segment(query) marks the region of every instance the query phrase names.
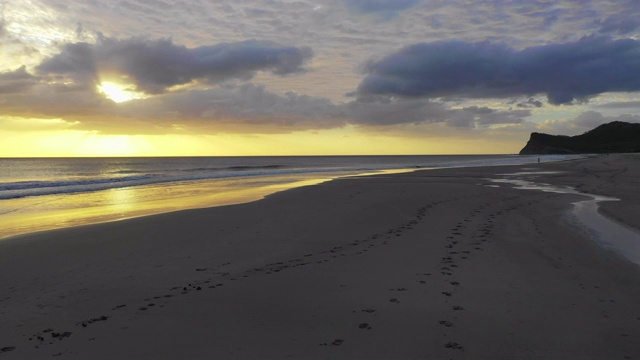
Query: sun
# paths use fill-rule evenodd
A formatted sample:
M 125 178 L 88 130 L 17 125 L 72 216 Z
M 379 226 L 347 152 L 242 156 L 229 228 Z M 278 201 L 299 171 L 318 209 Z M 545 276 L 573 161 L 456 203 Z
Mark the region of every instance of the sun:
M 127 90 L 126 86 L 111 82 L 102 82 L 97 88 L 108 98 L 112 100 L 117 103 L 125 102 L 130 100 L 143 98 L 140 94 L 133 91 Z

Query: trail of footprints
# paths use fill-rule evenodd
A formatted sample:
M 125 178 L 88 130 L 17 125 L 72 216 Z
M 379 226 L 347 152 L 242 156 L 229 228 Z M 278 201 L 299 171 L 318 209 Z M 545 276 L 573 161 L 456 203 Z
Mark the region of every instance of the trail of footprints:
M 458 196 L 452 198 L 435 201 L 420 208 L 413 219 L 383 233 L 374 234 L 364 239 L 356 240 L 341 246 L 336 246 L 320 252 L 304 254 L 296 258 L 284 261 L 270 263 L 236 274 L 224 271 L 225 267 L 232 264 L 228 262 L 211 266 L 194 268 L 194 272 L 208 275 L 170 288 L 165 294 L 151 296 L 134 305 L 120 304 L 113 306 L 110 310 L 110 315 L 103 315 L 77 322 L 75 331 L 79 331 L 95 323 L 105 321 L 132 307 L 137 315 L 158 307 L 164 307 L 171 298 L 218 288 L 228 283 L 259 275 L 266 276 L 303 266 L 327 263 L 343 257 L 363 255 L 377 246 L 386 245 L 395 238 L 412 229 L 425 218 L 430 210 L 445 203 L 461 200 Z M 525 203 L 517 202 L 490 212 L 486 218 L 478 219 L 480 215 L 492 205 L 488 202 L 472 210 L 453 227 L 445 240 L 445 253 L 440 262 L 439 273 L 425 272 L 416 274 L 416 284 L 421 285 L 430 285 L 434 283 L 434 276 L 451 279 L 440 293 L 447 304 L 455 299 L 455 290 L 463 284 L 455 280 L 456 269 L 466 260 L 475 254 L 484 251 L 484 247 L 492 241 L 494 225 L 498 218 L 508 212 L 533 203 Z M 29 340 L 35 342 L 35 349 L 69 337 L 75 332 L 69 331 L 54 331 L 51 327 L 29 336 Z M 453 304 L 445 319 L 439 319 L 438 324 L 443 327 L 443 336 L 448 337 L 447 329 L 455 326 L 454 322 L 465 308 L 458 304 Z M 398 294 L 388 299 L 390 303 L 401 304 L 401 293 L 409 290 L 405 288 L 388 289 Z M 453 351 L 464 351 L 464 346 L 455 341 L 447 341 L 442 346 Z M 366 331 L 375 329 L 367 318 L 355 325 L 360 329 Z M 346 339 L 336 338 L 327 342 L 320 343 L 321 346 L 342 346 Z M 375 314 L 376 309 L 369 308 L 357 310 L 366 315 Z M 16 350 L 15 346 L 0 347 L 0 353 Z M 504 204 L 522 198 L 513 196 L 503 199 Z M 481 194 L 462 198 L 481 197 Z M 63 354 L 52 354 L 58 356 Z
M 452 304 L 448 314 L 443 314 L 447 318 L 438 320 L 438 324 L 442 326 L 444 337 L 448 339 L 450 335 L 447 329 L 455 326 L 455 322 L 463 313 L 464 307 L 455 303 L 455 296 L 456 290 L 463 285 L 455 279 L 456 271 L 467 260 L 479 253 L 485 251 L 486 246 L 494 240 L 495 225 L 499 218 L 510 212 L 543 200 L 531 201 L 527 203 L 522 202 L 519 196 L 504 197 L 500 203 L 485 203 L 473 209 L 450 229 L 450 234 L 446 237 L 444 247 L 446 251 L 440 262 L 440 276 L 445 280 L 441 282 L 447 285 L 441 292 L 445 304 Z M 465 351 L 464 346 L 454 339 L 444 343 L 443 347 L 455 351 Z M 484 218 L 480 218 L 481 214 L 486 214 Z
M 415 225 L 426 216 L 426 211 L 447 201 L 458 200 L 454 199 L 437 201 L 418 210 L 416 217 L 408 222 L 397 227 L 388 229 L 385 233 L 374 234 L 364 239 L 354 241 L 342 246 L 335 246 L 329 249 L 315 253 L 304 254 L 297 258 L 279 262 L 270 263 L 236 274 L 224 271 L 224 267 L 232 264 L 228 262 L 207 267 L 194 268 L 194 272 L 208 275 L 181 285 L 173 286 L 164 294 L 147 297 L 137 304 L 118 304 L 110 308 L 108 315 L 102 315 L 77 322 L 75 331 L 58 331 L 50 328 L 28 335 L 28 340 L 33 343 L 34 348 L 40 348 L 68 338 L 76 332 L 97 322 L 106 321 L 129 309 L 135 309 L 134 314 L 139 315 L 157 308 L 164 307 L 173 297 L 186 295 L 224 286 L 227 283 L 259 275 L 272 275 L 287 270 L 303 266 L 326 263 L 342 257 L 363 255 L 375 246 L 386 245 L 395 237 L 399 237 L 403 232 L 412 230 Z M 0 347 L 0 353 L 16 350 L 16 346 Z M 328 344 L 335 346 L 343 345 L 344 339 L 335 339 Z M 361 328 L 369 331 L 373 328 L 365 322 Z M 368 309 L 364 312 L 374 313 L 374 309 Z M 400 303 L 396 298 L 389 301 Z M 63 354 L 53 354 L 58 356 Z
M 457 269 L 476 252 L 484 251 L 487 244 L 491 243 L 494 232 L 494 222 L 505 212 L 501 210 L 493 211 L 483 220 L 478 217 L 490 207 L 490 203 L 485 203 L 471 210 L 467 215 L 462 217 L 450 230 L 449 234 L 446 238 L 444 247 L 446 251 L 440 262 L 439 274 L 444 281 L 437 282 L 445 285 L 441 292 L 445 304 L 451 304 L 450 310 L 442 316 L 447 319 L 439 319 L 438 323 L 443 329 L 443 337 L 448 340 L 443 343 L 444 348 L 454 351 L 465 351 L 464 345 L 452 338 L 448 329 L 455 326 L 454 321 L 458 320 L 460 312 L 466 309 L 462 306 L 454 303 L 456 290 L 463 285 L 455 279 Z
M 206 277 L 193 280 L 184 284 L 171 287 L 167 293 L 148 297 L 137 304 L 120 304 L 113 306 L 110 310 L 110 315 L 102 315 L 77 322 L 75 331 L 79 331 L 97 322 L 105 321 L 128 309 L 134 309 L 134 314 L 139 315 L 157 308 L 164 307 L 173 297 L 186 295 L 224 286 L 227 283 L 258 275 L 271 275 L 302 266 L 327 263 L 343 257 L 363 255 L 377 246 L 386 245 L 395 238 L 401 236 L 404 232 L 412 230 L 418 223 L 426 217 L 428 211 L 444 203 L 461 200 L 457 196 L 452 198 L 435 201 L 419 209 L 413 219 L 394 228 L 390 228 L 385 232 L 372 235 L 364 239 L 354 241 L 341 246 L 336 246 L 320 252 L 304 254 L 297 258 L 278 262 L 270 263 L 236 274 L 224 271 L 224 267 L 232 264 L 228 262 L 206 267 L 194 268 L 194 272 L 209 275 Z M 56 331 L 52 328 L 48 328 L 39 332 L 29 335 L 29 341 L 34 342 L 34 347 L 39 348 L 70 337 L 74 331 Z M 451 255 L 456 255 L 457 251 L 449 251 L 449 255 L 442 258 L 442 263 L 450 266 L 443 266 L 442 275 L 452 275 L 452 268 L 458 267 Z M 452 230 L 452 236 L 448 237 L 447 248 L 452 249 L 459 242 L 451 239 L 455 236 L 461 236 L 463 227 L 461 223 Z M 345 339 L 336 339 L 320 345 L 340 346 L 344 343 Z M 370 330 L 374 327 L 367 322 L 358 323 L 359 329 Z M 430 273 L 418 274 L 424 278 L 418 280 L 418 284 L 427 284 L 425 276 L 430 276 Z M 15 350 L 14 346 L 0 348 L 0 353 Z M 400 304 L 398 297 L 391 297 L 388 302 Z M 376 309 L 363 309 L 363 313 L 375 313 Z M 443 295 L 452 296 L 452 291 L 442 291 Z M 457 345 L 447 347 L 459 350 L 464 349 Z M 408 289 L 402 288 L 389 290 L 401 292 Z M 467 217 L 463 221 L 470 221 Z M 483 209 L 477 209 L 478 213 Z M 457 307 L 459 311 L 463 307 Z

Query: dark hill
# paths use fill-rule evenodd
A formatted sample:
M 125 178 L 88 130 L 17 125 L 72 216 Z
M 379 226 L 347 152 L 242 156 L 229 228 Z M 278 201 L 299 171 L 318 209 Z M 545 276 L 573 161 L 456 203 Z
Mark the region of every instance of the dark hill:
M 533 132 L 526 146 L 520 152 L 521 155 L 545 154 L 568 154 L 591 153 L 625 153 L 640 152 L 640 124 L 615 121 L 613 122 L 601 125 L 581 135 L 571 136 L 551 135 Z

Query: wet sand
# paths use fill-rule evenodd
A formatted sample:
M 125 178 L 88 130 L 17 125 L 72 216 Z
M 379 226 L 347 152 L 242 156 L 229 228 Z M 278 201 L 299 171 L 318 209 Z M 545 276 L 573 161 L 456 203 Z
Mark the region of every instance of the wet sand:
M 640 155 L 613 155 L 569 162 L 523 166 L 450 169 L 346 179 L 285 191 L 252 203 L 207 209 L 182 211 L 110 223 L 38 233 L 0 241 L 0 359 L 41 359 L 55 357 L 67 359 L 426 359 L 560 359 L 631 359 L 640 357 L 640 270 L 639 266 L 594 241 L 592 232 L 575 221 L 572 203 L 586 198 L 580 195 L 515 189 L 512 185 L 489 181 L 514 172 L 550 173 L 517 175 L 524 180 L 574 187 L 579 191 L 622 199 L 600 204 L 602 213 L 633 228 L 640 229 L 638 181 L 640 177 Z

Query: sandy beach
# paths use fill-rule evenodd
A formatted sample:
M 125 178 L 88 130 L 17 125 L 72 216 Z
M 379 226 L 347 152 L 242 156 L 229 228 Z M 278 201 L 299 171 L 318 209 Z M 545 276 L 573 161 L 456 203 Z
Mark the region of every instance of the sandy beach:
M 572 215 L 573 203 L 588 198 L 579 194 L 517 189 L 510 183 L 495 183 L 489 179 L 512 178 L 573 188 L 580 192 L 619 198 L 599 204 L 601 213 L 633 229 L 640 229 L 640 156 L 621 154 L 564 162 L 518 166 L 424 170 L 411 173 L 347 178 L 285 191 L 251 203 L 205 209 L 180 211 L 128 220 L 31 234 L 0 241 L 0 359 L 341 359 L 640 359 L 640 266 L 595 241 L 592 231 L 580 225 Z

